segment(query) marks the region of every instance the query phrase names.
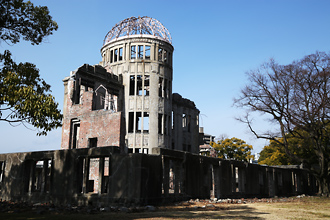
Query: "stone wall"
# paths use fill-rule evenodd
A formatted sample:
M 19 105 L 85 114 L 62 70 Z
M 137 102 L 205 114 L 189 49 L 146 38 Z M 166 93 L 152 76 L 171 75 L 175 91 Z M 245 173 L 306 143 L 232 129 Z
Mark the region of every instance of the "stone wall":
M 317 190 L 315 178 L 307 171 L 299 168 L 285 168 L 264 166 L 236 161 L 207 157 L 180 151 L 176 151 L 159 148 L 153 148 L 153 154 L 122 154 L 118 147 L 101 147 L 99 148 L 87 148 L 50 151 L 4 154 L 0 154 L 0 199 L 5 200 L 34 202 L 45 202 L 57 204 L 70 204 L 104 206 L 115 204 L 132 204 L 136 205 L 149 204 L 157 204 L 194 198 L 232 198 L 290 196 L 302 194 L 315 194 Z

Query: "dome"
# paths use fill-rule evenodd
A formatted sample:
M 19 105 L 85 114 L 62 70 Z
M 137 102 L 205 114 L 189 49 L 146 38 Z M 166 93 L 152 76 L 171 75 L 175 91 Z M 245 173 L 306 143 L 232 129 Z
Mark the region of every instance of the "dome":
M 145 16 L 143 17 L 131 17 L 124 20 L 123 20 L 115 25 L 107 34 L 104 40 L 103 45 L 107 44 L 107 43 L 120 37 L 136 35 L 150 35 L 156 38 L 162 39 L 163 40 L 171 44 L 171 40 L 172 40 L 169 32 L 158 20 Z

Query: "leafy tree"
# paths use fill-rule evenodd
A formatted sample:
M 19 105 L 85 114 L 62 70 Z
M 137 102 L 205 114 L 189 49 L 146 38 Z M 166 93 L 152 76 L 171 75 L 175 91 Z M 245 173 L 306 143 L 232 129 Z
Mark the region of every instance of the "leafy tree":
M 319 183 L 319 194 L 325 195 L 329 195 L 330 167 L 330 134 L 329 130 L 330 116 L 330 55 L 323 52 L 316 52 L 288 65 L 280 65 L 273 60 L 262 65 L 259 69 L 248 72 L 249 83 L 241 92 L 241 96 L 234 100 L 235 105 L 246 109 L 247 115 L 239 120 L 245 123 L 256 137 L 271 140 L 282 146 L 289 157 L 301 163 L 313 172 Z M 255 130 L 252 121 L 251 112 L 261 113 L 269 116 L 267 120 L 275 130 L 260 132 Z M 297 140 L 297 145 L 291 145 L 289 139 Z M 306 153 L 311 152 L 317 163 Z
M 262 151 L 260 152 L 260 156 L 258 162 L 259 164 L 274 165 L 300 165 L 300 161 L 292 157 L 289 157 L 286 153 L 284 146 L 279 143 L 283 142 L 283 138 L 279 138 L 278 142 L 270 139 L 270 144 L 264 147 Z M 293 137 L 290 137 L 290 135 L 287 135 L 288 147 L 291 152 L 298 157 L 305 158 L 307 159 L 309 164 L 317 164 L 317 157 L 311 146 L 312 145 L 304 140 Z
M 260 152 L 260 156 L 258 160 L 259 165 L 260 164 L 270 165 L 292 165 L 292 164 L 289 158 L 285 153 L 285 151 L 282 145 L 278 144 L 278 142 L 271 140 L 269 145 L 265 146 L 264 147 L 262 151 Z
M 21 63 L 17 64 L 12 60 L 10 51 L 7 50 L 0 54 L 0 121 L 8 122 L 12 125 L 19 123 L 28 123 L 38 129 L 38 135 L 46 135 L 48 131 L 61 125 L 62 116 L 58 108 L 58 104 L 50 93 L 50 86 L 44 80 L 40 78 L 39 71 L 34 64 L 28 63 Z M 52 20 L 47 7 L 34 6 L 31 2 L 23 2 L 23 0 L 0 0 L 0 39 L 9 44 L 15 44 L 19 42 L 21 38 L 31 42 L 31 44 L 40 44 L 46 36 L 51 35 L 58 27 L 55 21 Z
M 251 145 L 246 144 L 246 142 L 240 139 L 234 137 L 230 139 L 228 138 L 218 141 L 217 143 L 213 142 L 209 143 L 217 152 L 218 157 L 224 159 L 232 159 L 242 161 L 248 161 L 254 157 L 251 154 L 251 150 L 253 149 L 252 145 Z

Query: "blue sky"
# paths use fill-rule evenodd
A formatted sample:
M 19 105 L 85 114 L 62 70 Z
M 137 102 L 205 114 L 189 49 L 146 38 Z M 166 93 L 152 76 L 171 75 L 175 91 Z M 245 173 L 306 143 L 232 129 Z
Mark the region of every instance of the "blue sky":
M 201 113 L 200 123 L 206 133 L 218 136 L 225 134 L 229 137 L 237 137 L 254 146 L 254 152 L 259 152 L 268 141 L 255 139 L 243 124 L 234 119 L 245 113 L 240 109 L 233 107 L 233 98 L 238 96 L 241 88 L 247 83 L 246 71 L 257 68 L 272 57 L 281 64 L 287 64 L 304 56 L 319 51 L 330 52 L 330 15 L 329 11 L 330 1 L 312 0 L 255 0 L 229 1 L 215 0 L 193 1 L 175 0 L 159 1 L 135 0 L 117 1 L 95 0 L 91 1 L 83 0 L 51 0 L 47 1 L 35 0 L 34 5 L 47 5 L 53 18 L 58 24 L 60 29 L 38 46 L 32 46 L 27 41 L 11 46 L 3 42 L 0 43 L 0 52 L 9 48 L 17 62 L 33 62 L 40 70 L 41 77 L 52 86 L 52 93 L 63 109 L 63 86 L 62 79 L 83 64 L 87 63 L 92 65 L 97 64 L 101 61 L 100 51 L 104 38 L 109 30 L 117 23 L 126 18 L 134 16 L 148 16 L 159 20 L 171 33 L 174 48 L 173 91 L 179 93 L 184 97 L 194 101 Z M 23 126 L 12 127 L 5 123 L 0 123 L 0 153 L 60 149 L 61 128 L 51 132 L 45 137 L 36 137 L 36 131 L 27 129 Z M 271 125 L 262 122 L 258 124 L 260 130 L 271 129 Z

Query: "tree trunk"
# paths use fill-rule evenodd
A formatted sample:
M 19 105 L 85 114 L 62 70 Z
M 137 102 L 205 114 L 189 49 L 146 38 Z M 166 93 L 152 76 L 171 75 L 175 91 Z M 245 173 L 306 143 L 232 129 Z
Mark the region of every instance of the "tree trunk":
M 318 195 L 321 196 L 325 196 L 329 197 L 330 193 L 329 195 L 329 185 L 327 179 L 329 178 L 322 178 L 318 181 L 319 183 L 319 190 Z

